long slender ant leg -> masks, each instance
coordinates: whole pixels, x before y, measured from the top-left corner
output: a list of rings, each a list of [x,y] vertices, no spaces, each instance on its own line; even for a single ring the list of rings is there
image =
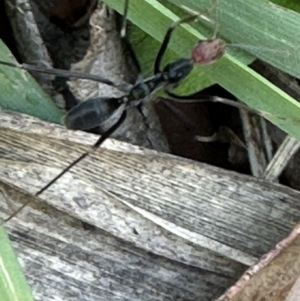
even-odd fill
[[[170,87],[166,87],[164,91],[170,97],[169,99],[175,102],[184,103],[196,103],[213,102],[222,103],[236,108],[245,110],[251,113],[256,114],[265,118],[269,117],[273,117],[280,118],[280,116],[270,114],[270,113],[264,111],[258,110],[251,108],[245,104],[232,100],[216,96],[204,95],[197,99],[192,95],[178,95],[171,92],[170,91]]]
[[[266,118],[273,115],[267,112],[254,109],[240,102],[227,99],[215,96],[204,95],[200,96],[202,98],[195,99],[195,95],[182,95],[184,96],[173,94],[170,90],[172,86],[170,86],[165,88],[165,93],[170,97],[169,100],[180,103],[196,103],[213,102],[222,103],[236,108],[241,109],[259,116]],[[210,142],[218,140],[221,141],[225,139],[226,141],[230,141],[235,144],[241,146],[242,144],[240,140],[236,136],[234,133],[227,129],[227,131],[222,130],[218,129],[220,130],[210,137],[202,137],[196,136],[195,139],[201,142]],[[174,111],[174,110],[171,104],[168,104],[175,115],[179,118],[185,122],[188,121],[182,113]],[[189,121],[187,124],[191,124]],[[281,116],[276,116],[278,118]]]
[[[127,115],[127,112],[126,107],[123,112],[118,121],[101,136],[91,148],[92,149],[86,152],[76,159],[63,170],[56,176],[46,185],[37,192],[34,196],[37,197],[45,191],[67,172],[78,163],[88,156],[90,153],[98,149],[105,141],[105,140],[109,138],[113,132],[115,132],[124,121],[125,120]],[[33,199],[28,199],[30,200],[25,203],[11,215],[11,216],[4,220],[4,224],[10,220],[19,213],[19,212],[33,201]]]
[[[174,89],[173,85],[169,85],[171,86],[167,86],[164,88],[164,92],[169,96],[168,100],[170,100],[174,102],[183,103],[189,103],[204,102],[201,98],[201,101],[195,99],[194,95],[187,95],[183,96],[177,95],[173,93],[170,90]],[[179,120],[183,121],[186,125],[194,127],[196,127],[196,125],[192,123],[186,115],[181,111],[176,108],[170,103],[167,102],[163,100],[161,100],[164,106],[168,108]],[[203,96],[203,99],[206,99],[206,101],[210,101],[211,96],[205,95],[207,96]]]
[[[177,26],[184,23],[188,23],[193,21],[199,18],[199,14],[195,15],[193,15],[179,20],[173,23],[168,29],[165,35],[162,43],[155,60],[154,69],[154,74],[161,72],[161,68],[160,68],[163,57],[169,43],[172,33],[176,27]]]
[[[172,101],[184,103],[193,103],[209,101],[213,101],[213,96],[207,95],[203,95],[203,98],[201,95],[201,99],[195,99],[194,95],[193,94],[189,95],[179,95],[172,92],[173,89],[177,87],[173,85],[168,85],[164,87],[164,92],[169,96]]]
[[[138,72],[140,79],[142,76],[141,77],[142,72],[141,67],[136,54],[132,46],[127,37],[127,32],[126,28],[127,24],[127,19],[129,3],[129,0],[125,0],[124,7],[124,11],[122,19],[122,26],[120,32],[121,38],[124,43],[129,51],[132,58],[134,64]]]
[[[35,72],[43,73],[53,75],[60,77],[69,78],[81,78],[90,80],[103,83],[114,87],[126,92],[126,84],[117,84],[110,80],[97,75],[83,73],[64,70],[62,69],[56,69],[40,67],[32,65],[24,64],[16,64],[0,60],[0,65],[5,65],[11,67],[25,70]]]
[[[121,38],[124,42],[127,48],[128,49],[134,64],[136,68],[138,73],[138,77],[137,81],[138,81],[142,82],[143,80],[142,69],[136,54],[132,46],[127,37],[126,32],[126,25],[128,10],[129,0],[125,0],[125,5],[124,9],[122,27],[120,33],[121,31]],[[136,108],[142,116],[143,122],[146,126],[149,129],[149,125],[147,121],[147,117],[145,115],[143,111],[143,102],[141,101],[136,107]],[[151,140],[148,139],[148,137],[147,137],[148,143],[152,146]]]
[[[131,44],[125,35],[125,37],[120,36],[126,46],[130,54],[134,64],[137,70],[139,77],[142,77],[142,72],[141,67],[135,52]]]
[[[188,116],[180,110],[175,107],[166,101],[162,99],[159,101],[171,112],[180,120],[184,122],[187,126],[193,127],[197,127],[197,125],[195,123],[191,122],[190,118],[188,118]]]

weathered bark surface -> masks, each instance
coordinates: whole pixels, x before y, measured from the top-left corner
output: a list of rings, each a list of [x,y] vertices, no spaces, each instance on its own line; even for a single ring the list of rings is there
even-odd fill
[[[12,241],[37,300],[212,300],[218,297],[242,275],[243,271],[287,235],[300,217],[299,193],[285,187],[158,152],[146,150],[109,139],[99,151],[81,163],[41,196],[42,201],[34,203],[6,225]],[[56,125],[48,124],[32,118],[1,111],[0,150],[2,157],[0,167],[0,179],[34,194],[65,166],[96,140],[95,135],[69,131]],[[19,206],[16,200],[26,201],[26,197],[20,197],[15,189],[7,187],[3,182],[2,189],[7,198],[1,200],[1,218]],[[80,221],[96,226],[95,230],[84,230]]]

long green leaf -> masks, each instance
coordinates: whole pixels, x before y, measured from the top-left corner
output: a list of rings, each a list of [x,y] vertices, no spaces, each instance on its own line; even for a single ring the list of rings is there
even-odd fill
[[[300,140],[299,122],[300,116],[300,106],[295,100],[279,89],[231,55],[228,54],[216,63],[203,67],[196,67],[194,72],[190,77],[188,91],[195,92],[199,88],[198,84],[204,69],[208,77],[222,86],[251,107],[268,112],[274,116],[279,116],[282,118],[277,118],[273,117],[268,119],[291,135]],[[129,19],[144,31],[160,42],[161,42],[168,27],[174,21],[179,18],[164,6],[157,1],[145,0],[131,0],[129,10]],[[202,31],[201,26],[197,24],[196,27],[198,31],[194,29],[189,25],[181,26],[174,32],[169,48],[176,53],[178,57],[188,57],[197,40],[205,38],[201,33]],[[257,8],[263,9],[263,2],[276,10],[273,14],[279,11],[275,5],[270,6],[270,2],[254,0],[246,1],[234,0],[221,0],[223,6],[219,8],[226,11],[221,13],[234,19],[234,13],[239,16],[236,18],[234,30],[237,32],[242,31],[243,35],[246,35],[246,29],[257,34],[257,28],[252,29],[245,20],[241,19],[245,13],[247,17],[247,11],[242,13],[237,13],[237,9],[234,4],[241,5],[241,3],[250,3]],[[105,2],[113,8],[122,13],[124,2],[117,0],[105,0]],[[209,2],[210,6],[212,1],[188,0],[183,3],[189,5],[194,9],[200,11],[202,2]],[[144,52],[148,53],[155,50],[149,48],[144,44]],[[291,37],[294,42],[294,36],[285,34],[285,38]],[[274,32],[279,27],[272,23]],[[182,4],[182,1],[170,1],[173,3]],[[226,29],[229,33],[234,29]],[[269,19],[275,18],[270,14]],[[249,8],[248,13],[254,11]],[[268,33],[271,38],[275,36]],[[243,9],[248,9],[244,4]],[[287,41],[288,45],[293,42]],[[225,5],[224,2],[232,4]],[[233,8],[234,6],[234,12],[230,12]],[[296,13],[288,11],[293,15]],[[225,26],[222,22],[221,28]],[[252,18],[250,22],[255,22]],[[294,17],[297,18],[298,14]],[[226,20],[231,18],[227,17]]]
[[[0,226],[0,301],[33,301],[30,289],[22,272],[16,257],[10,244],[10,242],[5,231],[3,227]]]
[[[282,7],[265,0],[218,0],[218,5],[216,9],[218,17],[219,31],[220,35],[228,41],[245,48],[249,52],[266,62],[300,79],[300,54],[298,33],[300,21],[300,14],[294,11]],[[199,11],[203,11],[212,5],[210,0],[185,0],[184,5]],[[180,0],[168,0],[179,6],[183,4]],[[211,17],[216,18],[216,13]]]
[[[37,117],[44,120],[56,123],[60,123],[62,114],[50,97],[42,89],[28,72],[7,66],[0,65],[0,106],[6,109],[16,111]],[[5,61],[10,62],[16,62],[12,59],[12,55],[0,39],[0,58]]]

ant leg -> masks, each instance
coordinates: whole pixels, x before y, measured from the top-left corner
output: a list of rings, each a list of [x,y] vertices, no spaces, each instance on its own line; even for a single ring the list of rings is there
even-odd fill
[[[214,97],[209,95],[205,95],[201,96],[201,99],[195,99],[195,98],[194,94],[186,95],[179,95],[172,92],[170,91],[177,87],[177,84],[176,86],[171,84],[164,87],[164,92],[169,96],[172,101],[184,103],[194,103],[201,102],[214,101]],[[233,100],[232,102],[234,102]]]
[[[130,54],[134,64],[138,73],[138,77],[136,82],[143,82],[142,69],[136,54],[132,46],[127,37],[126,32],[126,25],[128,10],[129,4],[129,0],[125,0],[125,3],[123,17],[122,26],[120,31],[122,40],[126,46]],[[135,106],[141,115],[144,123],[149,130],[149,125],[147,121],[147,116],[144,114],[143,109],[143,102],[141,101]],[[152,142],[146,137],[148,141],[150,146],[152,146]]]
[[[125,37],[120,36],[122,37],[121,38],[129,52],[135,66],[140,77],[142,73],[141,67],[135,52],[131,44],[125,35]]]
[[[272,117],[280,118],[280,116],[270,114],[270,113],[264,111],[258,110],[251,108],[247,105],[240,102],[216,96],[204,95],[201,96],[201,99],[195,99],[195,97],[193,94],[189,95],[178,95],[169,91],[174,87],[168,86],[164,88],[164,92],[170,97],[170,100],[181,103],[197,103],[212,102],[216,102],[221,103],[240,109],[246,110],[246,111],[260,116],[265,118]]]
[[[81,78],[90,80],[103,83],[114,87],[122,91],[128,91],[127,84],[123,83],[124,84],[117,84],[110,80],[97,75],[69,71],[61,69],[56,69],[40,67],[32,65],[24,64],[16,64],[0,60],[0,65],[5,65],[11,67],[25,70],[35,72],[43,73],[58,76],[56,77],[71,78]]]
[[[101,136],[91,148],[91,150],[86,152],[79,157],[75,160],[66,168],[54,178],[45,186],[36,193],[35,196],[38,196],[47,189],[55,182],[74,166],[81,161],[86,157],[92,152],[97,150],[119,127],[124,121],[126,119],[127,113],[126,109],[124,109],[124,110],[118,121],[102,135]]]
[[[127,50],[128,49],[134,64],[140,77],[142,72],[141,67],[136,54],[132,46],[127,37],[126,31],[127,21],[128,10],[129,4],[129,0],[125,0],[124,5],[124,11],[122,20],[122,24],[120,32],[120,35],[122,40],[126,46]]]
[[[118,121],[101,136],[91,148],[92,149],[86,152],[76,159],[68,166],[63,170],[46,185],[37,192],[34,196],[37,197],[45,191],[67,172],[78,163],[88,156],[91,152],[96,151],[104,142],[106,140],[110,137],[113,132],[115,132],[124,121],[126,119],[127,113],[126,109],[125,109],[122,114]],[[5,220],[4,219],[4,223],[8,222],[10,220],[15,216],[24,208],[34,200],[34,198],[31,198],[18,209],[9,217]]]
[[[177,26],[183,23],[186,23],[191,22],[199,18],[199,14],[191,16],[179,20],[173,23],[168,29],[165,35],[161,46],[156,57],[154,67],[154,74],[161,72],[161,67],[160,69],[161,62],[163,58],[165,52],[169,43],[172,33],[176,27]]]
[[[197,127],[197,125],[195,123],[191,122],[190,118],[184,113],[180,110],[175,107],[168,102],[163,99],[161,99],[160,102],[169,110],[180,120],[182,121],[188,126],[194,128],[192,127]]]

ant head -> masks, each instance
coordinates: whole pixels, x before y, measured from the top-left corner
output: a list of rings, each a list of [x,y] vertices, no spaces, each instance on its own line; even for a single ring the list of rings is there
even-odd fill
[[[215,38],[215,39],[200,40],[193,49],[192,54],[192,59],[195,63],[200,64],[208,64],[212,63],[220,58],[224,55],[226,47],[226,43],[223,40]]]
[[[171,63],[167,64],[165,68],[163,69],[163,73],[167,80],[171,83],[178,83],[182,81],[183,79],[189,75],[193,67],[193,61],[190,59],[181,58]]]

